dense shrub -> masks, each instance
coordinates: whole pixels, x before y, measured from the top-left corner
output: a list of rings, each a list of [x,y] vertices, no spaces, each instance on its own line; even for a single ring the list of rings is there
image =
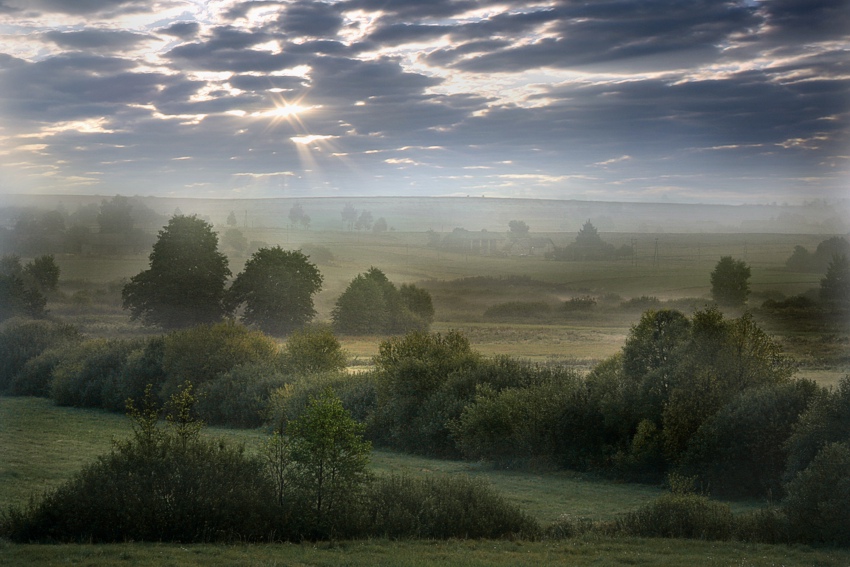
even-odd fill
[[[541,530],[536,521],[513,505],[480,479],[474,479],[464,475],[450,476],[431,476],[420,479],[394,475],[378,477],[367,490],[365,515],[368,520],[368,533],[373,537],[437,539],[458,538],[536,537]]]
[[[661,302],[657,297],[651,296],[642,296],[638,297],[633,297],[626,301],[621,302],[620,308],[624,310],[635,310],[644,311],[652,309],[657,309],[661,306]]]
[[[11,509],[2,520],[2,534],[17,542],[40,541],[87,542],[160,541],[199,542],[229,540],[264,540],[278,537],[282,527],[273,489],[260,460],[246,455],[241,448],[234,448],[220,441],[204,440],[197,436],[197,430],[172,428],[164,432],[156,426],[157,414],[148,409],[139,414],[134,437],[127,441],[116,443],[112,451],[84,469],[70,480],[38,501],[23,509]]]
[[[67,349],[61,361],[54,369],[51,396],[58,405],[81,407],[94,407],[117,411],[122,410],[129,395],[122,378],[123,369],[130,353],[141,346],[136,342],[118,340],[90,339]]]
[[[214,425],[227,425],[235,427],[248,428],[258,427],[266,421],[270,396],[272,392],[283,385],[287,379],[274,365],[266,362],[240,364],[202,384],[198,389],[198,397],[197,410],[200,417],[207,423]]]
[[[784,509],[788,517],[791,532],[794,538],[809,543],[825,543],[845,546],[850,545],[850,442],[830,443],[820,450],[806,469],[800,472],[787,485],[788,496],[784,502]]]
[[[281,356],[281,364],[289,373],[301,376],[316,373],[331,372],[344,369],[347,364],[347,357],[340,344],[330,328],[318,326],[297,331],[289,336]]]
[[[582,296],[578,297],[574,297],[563,302],[560,307],[562,311],[567,312],[584,311],[588,311],[594,308],[597,303],[596,299],[590,296]]]
[[[278,361],[278,348],[273,340],[260,332],[251,330],[231,322],[226,322],[210,325],[201,325],[166,335],[163,365],[166,375],[160,394],[164,399],[175,393],[183,382],[188,381],[198,387],[237,366],[242,364],[263,362],[273,364]]]
[[[376,408],[377,392],[375,374],[371,372],[364,372],[352,374],[341,372],[331,372],[294,378],[294,380],[271,392],[267,412],[267,419],[274,427],[283,428],[278,425],[300,417],[307,406],[310,399],[315,397],[328,388],[341,400],[344,408],[359,422],[365,423]]]
[[[64,347],[47,349],[37,356],[27,361],[23,368],[13,377],[9,393],[18,396],[27,396],[50,397],[54,371],[64,357]]]
[[[787,460],[786,443],[794,425],[818,391],[817,385],[811,381],[797,380],[790,383],[747,390],[738,396],[700,426],[680,459],[684,473],[698,476],[704,487],[717,495],[737,497],[751,497],[780,496],[782,489],[782,477]]]
[[[821,448],[829,443],[847,441],[850,437],[850,375],[841,379],[837,388],[817,396],[807,410],[800,418],[788,442],[788,456],[785,477],[786,481],[793,480],[799,472],[807,468]]]
[[[127,397],[140,400],[144,395],[148,385],[156,396],[161,388],[166,376],[163,366],[166,340],[164,336],[155,336],[146,340],[143,346],[130,352],[122,371],[122,383]]]
[[[663,496],[615,521],[615,532],[628,536],[717,540],[725,541],[731,538],[734,528],[734,517],[728,505],[710,500],[704,496],[689,494],[678,494],[670,493]]]
[[[34,358],[50,347],[57,347],[73,344],[81,340],[81,334],[77,328],[67,324],[19,319],[12,319],[3,323],[0,327],[0,393],[8,390],[16,376],[30,359]],[[24,390],[29,390],[27,386],[19,385]]]

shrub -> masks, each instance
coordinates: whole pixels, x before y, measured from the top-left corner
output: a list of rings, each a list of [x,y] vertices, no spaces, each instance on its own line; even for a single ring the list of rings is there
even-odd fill
[[[789,526],[787,517],[781,508],[772,505],[768,507],[749,512],[743,513],[735,517],[735,538],[747,542],[770,544],[791,543]]]
[[[64,349],[60,347],[47,349],[34,358],[30,359],[13,379],[9,391],[12,395],[21,396],[30,396],[49,397],[50,395],[54,371],[64,357]]]
[[[639,297],[634,297],[620,304],[620,308],[626,310],[635,310],[644,311],[652,309],[657,309],[661,306],[661,302],[657,297],[651,296],[641,296]]]
[[[831,391],[825,392],[815,398],[794,427],[794,431],[788,441],[788,456],[785,477],[786,481],[793,480],[799,472],[808,467],[822,447],[829,443],[850,440],[850,376],[846,376],[840,380],[837,388]]]
[[[302,415],[310,399],[319,395],[329,387],[342,402],[343,406],[354,419],[364,424],[376,408],[377,388],[374,372],[364,372],[352,374],[335,372],[300,377],[271,392],[266,412],[267,420],[275,427],[281,428],[278,424],[284,424],[289,420],[297,419]]]
[[[701,481],[713,494],[736,497],[761,497],[782,494],[782,480],[787,458],[785,446],[794,425],[818,391],[817,385],[812,381],[798,380],[790,383],[748,390],[736,397],[702,425],[691,439],[687,449],[681,458],[683,469],[689,474],[697,475]]]
[[[200,417],[209,424],[248,428],[258,427],[264,423],[267,413],[271,392],[282,386],[287,379],[275,366],[265,362],[240,364],[198,387],[198,397],[197,410]]]
[[[682,538],[689,539],[718,540],[725,541],[731,538],[734,527],[734,518],[728,505],[710,500],[706,497],[692,494],[671,494],[663,496],[615,521],[615,530],[624,535],[638,537]]]
[[[166,377],[163,365],[166,341],[164,336],[155,336],[148,339],[144,345],[132,351],[128,356],[122,372],[122,381],[126,398],[141,399],[144,395],[146,389],[149,385],[155,394],[159,392]]]
[[[806,469],[797,474],[787,485],[787,497],[783,504],[793,537],[808,543],[825,543],[845,546],[850,545],[850,442],[830,443],[821,449]]]
[[[448,476],[430,476],[420,479],[394,475],[380,477],[371,484],[367,492],[365,514],[368,521],[368,533],[373,537],[437,539],[460,538],[476,538],[533,537],[539,535],[540,529],[536,521],[508,502],[490,486],[480,479],[474,479],[464,475]]]
[[[597,303],[596,299],[590,296],[582,296],[580,297],[574,297],[562,303],[561,310],[567,312],[584,311],[588,311],[594,308]]]
[[[137,342],[117,340],[91,339],[67,350],[63,359],[54,369],[51,396],[59,406],[94,407],[117,411],[124,408],[128,394],[122,379],[122,373],[129,354],[140,346]]]
[[[232,447],[221,441],[202,440],[195,434],[182,435],[176,427],[170,427],[164,431],[157,426],[157,410],[147,406],[143,411],[137,412],[134,436],[126,441],[116,443],[111,452],[85,468],[73,478],[28,507],[9,511],[2,521],[2,534],[17,542],[50,541],[73,542],[174,541],[184,542],[233,541],[257,541],[277,537],[275,530],[280,530],[280,512],[275,503],[273,488],[264,473],[263,463],[256,458],[247,456],[240,447]]]
[[[303,375],[343,370],[347,364],[347,357],[340,344],[330,328],[326,327],[315,327],[298,331],[290,335],[283,350],[282,357],[282,365],[289,372],[299,376]]]
[[[13,319],[3,323],[0,327],[0,392],[7,391],[15,377],[29,360],[37,356],[50,347],[72,344],[81,341],[81,334],[77,328],[67,324],[19,319]]]
[[[174,332],[166,336],[163,363],[166,376],[160,395],[164,398],[170,397],[184,381],[189,381],[197,387],[241,364],[266,362],[274,365],[278,358],[278,348],[274,341],[261,332],[249,330],[232,322],[226,322],[210,325],[201,325],[181,331]]]

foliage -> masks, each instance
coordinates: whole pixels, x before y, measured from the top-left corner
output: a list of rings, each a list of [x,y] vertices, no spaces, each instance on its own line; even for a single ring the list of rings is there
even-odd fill
[[[363,210],[357,219],[354,224],[354,229],[359,231],[360,230],[371,230],[373,221],[373,216],[371,212],[366,210]]]
[[[524,237],[528,235],[530,228],[528,224],[523,221],[519,220],[512,220],[508,222],[509,228],[509,237],[514,238]]]
[[[270,393],[266,414],[267,421],[275,428],[283,430],[287,422],[299,418],[305,411],[311,399],[318,397],[327,389],[331,389],[341,401],[344,407],[357,422],[365,423],[375,411],[377,396],[375,376],[373,372],[363,372],[352,374],[341,372],[331,372],[319,374],[312,374],[296,378]]]
[[[249,244],[248,240],[241,231],[236,228],[230,228],[225,231],[221,237],[221,243],[223,247],[234,251],[240,254],[244,253],[247,249]]]
[[[750,267],[743,260],[736,260],[729,256],[724,256],[718,262],[710,275],[712,297],[718,304],[732,306],[739,306],[745,303],[750,292],[748,281],[751,275]]]
[[[317,373],[331,372],[345,369],[347,362],[347,357],[340,343],[329,327],[320,326],[312,328],[306,328],[290,335],[283,350],[281,364],[288,372],[300,376]]]
[[[386,219],[383,217],[379,217],[375,222],[371,230],[376,233],[382,233],[388,231],[388,225]]]
[[[234,211],[230,211],[226,220],[226,222],[227,226],[232,227],[233,227],[237,226],[238,222]]]
[[[334,263],[336,259],[331,250],[327,247],[322,245],[308,243],[301,246],[300,251],[312,262],[316,264],[330,265]]]
[[[552,309],[548,303],[541,301],[512,301],[493,305],[487,308],[484,313],[484,317],[490,319],[532,318],[539,317],[550,313]]]
[[[590,296],[581,296],[579,297],[573,297],[565,301],[561,305],[561,310],[566,312],[585,311],[592,310],[597,304],[596,299]]]
[[[55,291],[58,284],[60,273],[60,269],[55,262],[53,255],[44,255],[35,258],[25,266],[24,272],[34,280],[41,290],[48,291]]]
[[[80,332],[76,327],[67,324],[44,321],[33,321],[21,319],[11,319],[0,325],[0,392],[5,392],[11,387],[17,376],[29,361],[37,357],[46,350],[53,347],[60,348],[67,344],[72,344],[81,340]],[[16,387],[27,391],[30,388],[19,383]]]
[[[797,474],[808,467],[822,447],[830,443],[850,441],[850,376],[846,376],[840,380],[836,389],[822,393],[814,399],[795,425],[793,432],[788,441],[788,456],[785,480],[789,481],[794,479]]]
[[[23,267],[19,256],[11,255],[0,258],[0,321],[16,316],[42,317],[45,312],[46,300],[40,290],[40,281],[33,275],[33,269],[38,276],[53,277],[46,274],[40,274],[35,262],[39,262],[39,266],[46,261],[37,258],[34,263],[30,263]]]
[[[275,535],[269,528],[276,524],[273,488],[264,473],[263,464],[259,459],[246,456],[241,447],[232,447],[222,442],[202,440],[192,422],[181,431],[173,419],[164,431],[158,424],[159,412],[149,398],[143,407],[130,410],[135,423],[133,438],[115,443],[112,451],[84,469],[63,485],[23,509],[12,509],[5,519],[4,534],[17,542],[44,541],[83,542],[160,541],[186,542],[265,540]],[[171,414],[186,415],[191,411],[192,395],[172,399]]]
[[[787,485],[788,496],[782,504],[789,520],[791,532],[795,538],[807,542],[827,543],[846,546],[850,544],[850,442],[845,441],[841,443],[831,443],[823,446],[806,469],[797,474]]]
[[[792,432],[792,428],[819,390],[816,384],[805,380],[796,380],[783,384],[766,386],[745,390],[703,423],[689,442],[688,447],[680,459],[684,472],[698,476],[701,484],[713,494],[729,497],[753,497],[758,498],[782,494],[782,478],[787,458],[786,443]]]
[[[850,307],[850,260],[848,255],[837,255],[832,258],[826,272],[825,276],[820,283],[820,299],[833,307],[846,308]]]
[[[166,336],[162,365],[166,376],[161,392],[162,397],[166,399],[179,389],[180,384],[188,380],[199,388],[205,383],[241,364],[256,363],[276,364],[278,359],[278,348],[274,341],[260,332],[249,330],[232,322],[225,322],[212,325],[202,325],[180,331],[173,332]]]
[[[51,389],[51,397],[59,406],[93,407],[119,411],[124,408],[125,402],[130,394],[124,387],[123,370],[130,353],[137,348],[138,344],[130,341],[99,339],[90,339],[67,349],[60,363],[54,368]]]
[[[799,272],[803,272],[824,273],[827,269],[830,262],[836,255],[840,256],[845,255],[850,256],[850,243],[843,237],[835,236],[823,241],[819,243],[814,253],[810,253],[804,246],[795,246],[792,254],[785,263],[788,270]]]
[[[626,246],[618,250],[611,244],[603,241],[594,225],[588,219],[577,234],[574,242],[564,247],[556,247],[550,255],[553,259],[560,260],[585,261],[590,260],[607,260],[614,259],[620,256],[629,256],[634,252],[630,247]]]
[[[306,410],[299,418],[288,423],[285,432],[289,438],[291,463],[287,473],[290,497],[303,504],[303,521],[307,524],[307,537],[321,537],[334,536],[339,516],[362,497],[362,492],[371,477],[367,469],[371,444],[361,438],[365,426],[354,421],[330,389],[326,389],[320,396],[311,400]]]
[[[629,513],[615,522],[615,531],[628,536],[696,539],[713,540],[727,540],[731,538],[734,528],[734,518],[729,505],[711,501],[706,497],[692,494],[671,493],[662,496],[651,503],[635,511]]]
[[[488,538],[519,537],[534,538],[541,530],[534,520],[513,505],[480,479],[474,479],[464,475],[439,477],[431,475],[421,479],[393,475],[380,477],[369,486],[366,498],[365,516],[369,519],[368,533],[373,537],[437,539],[458,538]]]
[[[348,202],[345,205],[341,213],[343,224],[347,226],[350,232],[353,228],[354,224],[357,220],[358,216],[357,212],[352,203]]]
[[[231,427],[252,428],[261,426],[266,420],[269,402],[272,392],[284,385],[287,379],[280,369],[267,361],[242,363],[203,383],[198,389],[197,411],[200,418],[212,425],[226,425]]]
[[[333,326],[338,332],[346,334],[387,334],[407,332],[413,330],[427,330],[433,320],[434,312],[430,294],[425,290],[412,285],[403,285],[400,291],[381,270],[373,267],[366,272],[355,277],[337,301],[332,312]]]
[[[150,268],[132,277],[122,290],[123,307],[130,310],[132,320],[140,320],[147,325],[156,325],[167,328],[184,327],[221,320],[226,312],[224,304],[225,282],[231,273],[227,266],[227,258],[217,250],[218,240],[210,225],[196,217],[174,216],[161,231],[150,255]]]
[[[321,289],[323,278],[314,264],[301,251],[286,251],[276,246],[258,250],[247,262],[243,271],[237,276],[228,293],[227,304],[232,310],[244,304],[241,320],[247,324],[255,324],[265,332],[279,335],[290,332],[308,323],[316,314],[313,304],[313,295]]]

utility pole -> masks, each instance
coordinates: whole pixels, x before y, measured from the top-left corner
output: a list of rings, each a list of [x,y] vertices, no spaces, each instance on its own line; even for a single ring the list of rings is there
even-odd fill
[[[655,241],[655,246],[654,253],[653,266],[657,268],[658,256],[658,239],[656,236]]]

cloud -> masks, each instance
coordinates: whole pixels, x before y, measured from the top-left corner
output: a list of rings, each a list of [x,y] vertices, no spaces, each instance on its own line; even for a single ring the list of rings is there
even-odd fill
[[[5,4],[8,11],[27,10],[34,10],[42,12],[75,15],[97,15],[103,17],[113,17],[124,14],[151,12],[154,8],[154,4],[143,0],[9,0]]]
[[[87,49],[108,49],[121,50],[135,47],[140,43],[152,39],[149,35],[120,30],[116,31],[92,29],[70,32],[51,31],[43,34],[44,38],[63,48],[82,50]]]

